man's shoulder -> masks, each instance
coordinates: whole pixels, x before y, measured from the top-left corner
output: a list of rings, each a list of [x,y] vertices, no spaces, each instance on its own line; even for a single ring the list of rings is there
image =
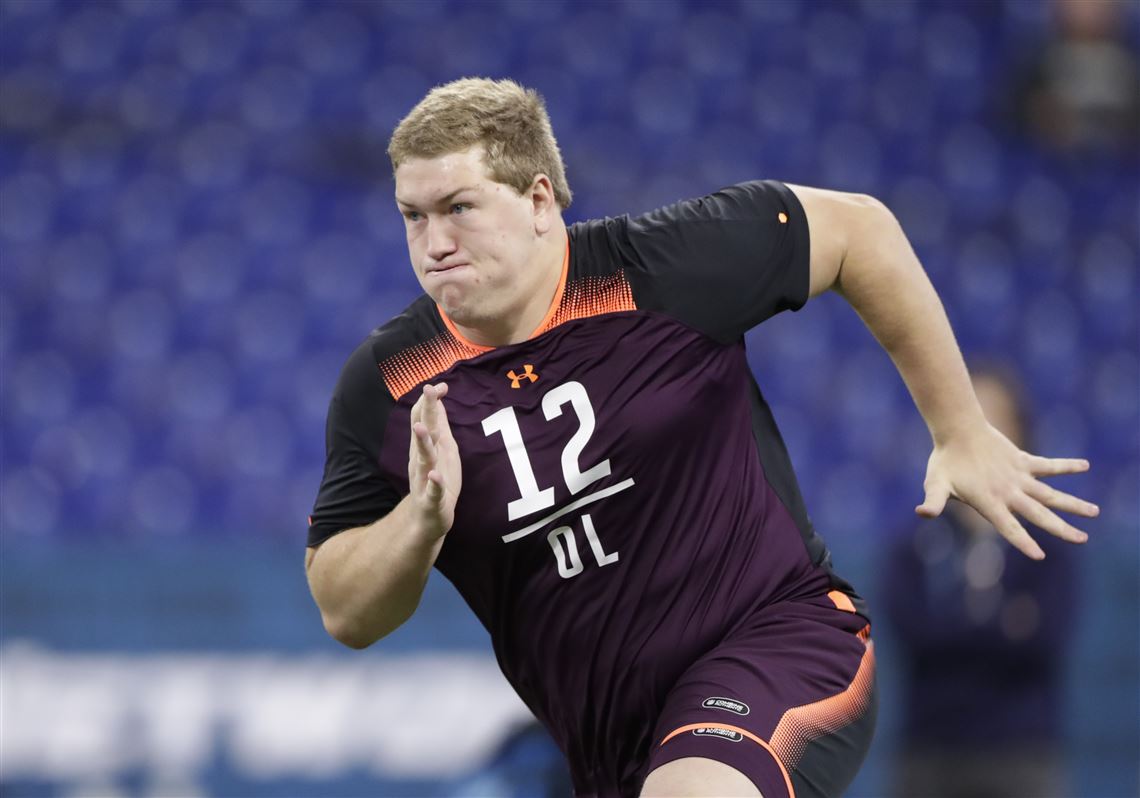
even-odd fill
[[[425,294],[418,297],[401,312],[371,331],[356,347],[348,357],[342,370],[340,381],[341,387],[367,385],[374,382],[383,383],[380,366],[395,356],[439,335],[444,327],[432,299]]]
[[[606,275],[629,265],[634,254],[629,250],[627,231],[629,217],[624,215],[616,217],[604,217],[576,222],[567,226],[571,255],[570,280]]]
[[[757,208],[766,208],[773,204],[798,206],[798,202],[785,183],[770,179],[756,179],[727,185],[705,194],[696,194],[654,207],[643,212],[590,219],[571,224],[567,227],[572,249],[576,244],[586,249],[599,249],[619,257],[628,253],[630,242],[647,235],[654,235],[664,231],[676,232],[689,225],[755,219]]]
[[[359,348],[369,351],[377,364],[398,353],[438,336],[445,328],[435,303],[425,294],[421,294],[400,313],[372,330],[361,343]]]
[[[584,220],[575,222],[567,226],[567,233],[572,247],[577,244],[589,244],[621,235],[628,221],[628,215],[624,215],[616,217],[604,217]]]

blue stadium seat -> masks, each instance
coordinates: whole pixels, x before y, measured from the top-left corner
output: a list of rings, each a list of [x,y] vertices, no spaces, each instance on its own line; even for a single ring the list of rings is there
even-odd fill
[[[34,488],[43,535],[94,512],[92,483],[115,476],[130,480],[161,465],[163,440],[174,440],[194,505],[232,529],[222,458],[190,443],[179,430],[276,406],[270,416],[290,446],[260,491],[281,493],[320,459],[321,416],[341,360],[368,329],[400,310],[416,295],[383,151],[385,134],[432,84],[461,72],[514,75],[544,92],[561,138],[576,199],[570,218],[643,210],[740,179],[769,176],[872,193],[893,208],[947,302],[968,352],[1020,352],[1032,386],[1059,425],[1058,442],[1086,442],[1111,463],[1129,456],[1106,430],[1131,418],[1106,387],[1088,407],[1078,401],[1082,379],[1121,388],[1101,366],[1083,364],[1089,346],[1120,366],[1119,343],[1137,335],[1133,181],[1118,169],[1088,168],[1078,194],[1066,167],[1006,136],[987,106],[1002,89],[983,79],[1048,24],[1037,3],[1008,3],[1002,11],[938,3],[626,3],[617,9],[503,0],[487,15],[448,0],[331,6],[297,0],[247,0],[227,5],[130,0],[96,5],[13,0],[4,6],[0,167],[0,244],[0,351],[19,386],[4,386],[3,467]],[[905,438],[905,396],[861,393],[832,408],[827,382],[811,375],[861,362],[873,344],[849,311],[825,301],[786,329],[775,320],[750,351],[776,404],[803,403]],[[872,442],[853,431],[836,437],[805,435],[804,483],[827,483],[833,464]],[[127,441],[119,449],[91,437],[105,414]],[[784,359],[815,365],[792,372],[774,366]],[[160,362],[170,376],[159,385],[147,374]],[[291,379],[284,365],[298,363],[310,379]],[[165,471],[155,484],[182,484]]]

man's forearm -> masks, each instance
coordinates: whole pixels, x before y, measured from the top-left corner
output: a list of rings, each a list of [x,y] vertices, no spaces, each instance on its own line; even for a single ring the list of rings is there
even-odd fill
[[[337,640],[353,648],[363,648],[392,632],[406,621],[418,606],[431,568],[442,545],[442,536],[433,540],[414,524],[409,498],[405,499],[386,516],[369,526],[345,531],[328,540],[307,558],[307,572],[311,591],[320,610],[326,630]]]
[[[1096,506],[1039,481],[1042,476],[1076,473],[1089,469],[1084,459],[1039,457],[1023,451],[987,423],[943,307],[894,216],[879,202],[867,196],[789,185],[800,201],[808,221],[810,241],[809,297],[833,288],[847,299],[894,361],[930,431],[935,444],[927,464],[923,502],[914,509],[921,517],[939,516],[951,496],[974,508],[1004,537],[1027,556],[1040,560],[1046,555],[1017,518],[1024,519],[1051,534],[1071,542],[1083,542],[1088,536],[1056,515],[1054,509],[1091,518],[1099,512]]]
[[[905,382],[936,443],[944,442],[958,431],[985,421],[971,385],[968,373],[941,302],[893,214],[882,203],[872,202],[861,211],[866,217],[858,235],[850,238],[834,287],[852,306],[891,357]]]

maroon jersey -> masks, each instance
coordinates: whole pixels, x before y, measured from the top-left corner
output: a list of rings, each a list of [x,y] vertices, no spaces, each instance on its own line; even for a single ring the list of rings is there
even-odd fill
[[[648,756],[652,728],[665,696],[684,669],[761,609],[777,602],[820,597],[837,588],[863,603],[830,569],[827,550],[811,528],[782,439],[747,364],[742,334],[783,308],[799,309],[808,297],[808,231],[804,212],[794,194],[781,183],[747,182],[640,216],[586,222],[571,226],[563,278],[547,318],[534,337],[518,344],[488,349],[468,342],[426,295],[362,342],[342,371],[328,414],[326,468],[310,525],[308,545],[381,518],[408,492],[409,413],[425,381],[449,383],[446,410],[462,460],[463,484],[450,531],[436,563],[485,625],[505,676],[566,752],[580,792],[631,782]]]

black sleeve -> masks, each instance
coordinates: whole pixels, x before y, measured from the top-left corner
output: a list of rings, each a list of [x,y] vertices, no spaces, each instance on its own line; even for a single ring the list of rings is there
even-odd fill
[[[702,198],[687,200],[627,220],[624,250],[633,267],[626,270],[639,308],[664,312],[718,340],[729,342],[783,309],[799,310],[809,297],[809,244],[807,220],[800,202],[788,187],[776,181],[755,181],[734,185]]]
[[[388,417],[394,402],[385,385],[369,341],[365,341],[350,357],[343,368],[330,403],[326,424],[326,462],[322,480],[310,521],[307,546],[314,547],[343,530],[370,524],[387,514],[402,498],[399,490],[381,473],[380,456]]]

